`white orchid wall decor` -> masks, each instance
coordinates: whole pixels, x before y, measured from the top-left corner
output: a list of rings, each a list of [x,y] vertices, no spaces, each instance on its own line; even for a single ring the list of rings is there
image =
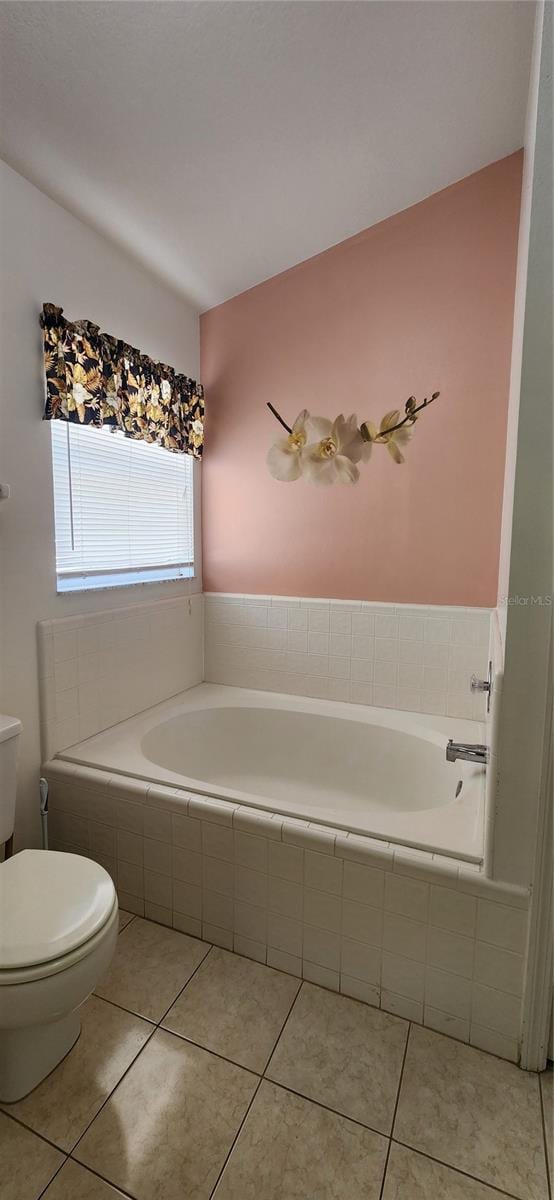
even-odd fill
[[[355,413],[346,418],[341,414],[333,422],[326,418],[313,416],[306,410],[301,411],[291,429],[271,403],[267,406],[286,431],[288,436],[277,439],[268,452],[267,462],[271,475],[279,481],[290,482],[305,476],[312,483],[327,485],[337,482],[356,483],[360,474],[358,464],[369,460],[374,444],[385,444],[395,463],[400,464],[405,461],[401,448],[411,439],[413,427],[421,411],[441,395],[437,390],[418,405],[415,397],[410,396],[405,405],[405,416],[401,418],[400,410],[392,410],[383,417],[378,428],[369,420],[359,424]]]

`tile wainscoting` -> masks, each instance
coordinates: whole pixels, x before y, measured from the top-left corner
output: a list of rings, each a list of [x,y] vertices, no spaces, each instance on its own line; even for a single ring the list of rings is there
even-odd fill
[[[490,611],[485,609],[392,605],[343,601],[205,593],[205,678],[210,682],[464,718],[484,720],[485,708],[482,695],[471,696],[469,685],[472,672],[485,679],[488,667]]]
[[[190,594],[173,599],[38,622],[38,652],[42,753],[44,759],[74,743],[97,733],[202,681],[204,672],[203,598],[200,592],[192,592],[192,583]]]
[[[50,834],[52,848],[86,854],[102,864],[113,876],[123,908],[404,1017],[511,1060],[518,1061],[529,898],[521,889],[489,881],[474,867],[441,857],[199,796],[56,760],[42,767],[50,786]]]

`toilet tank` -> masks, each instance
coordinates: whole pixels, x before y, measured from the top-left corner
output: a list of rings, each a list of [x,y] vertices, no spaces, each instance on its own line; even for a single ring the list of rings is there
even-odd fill
[[[18,719],[0,714],[0,845],[8,840],[13,833],[15,820],[17,748],[22,725]]]

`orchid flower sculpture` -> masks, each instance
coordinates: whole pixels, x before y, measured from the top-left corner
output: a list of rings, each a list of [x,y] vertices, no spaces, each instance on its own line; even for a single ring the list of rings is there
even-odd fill
[[[278,438],[268,451],[267,462],[271,475],[279,481],[292,482],[303,476],[313,483],[327,485],[337,482],[356,483],[360,474],[358,464],[369,460],[374,444],[385,444],[395,463],[400,464],[405,461],[401,448],[411,439],[413,426],[418,418],[418,413],[439,397],[440,392],[434,392],[429,401],[426,397],[419,406],[414,396],[409,397],[405,405],[405,416],[401,418],[400,410],[392,410],[383,417],[378,429],[370,420],[359,425],[355,413],[346,418],[341,414],[333,422],[328,419],[313,416],[306,410],[301,411],[291,429],[271,403],[267,406],[286,431],[287,436]]]

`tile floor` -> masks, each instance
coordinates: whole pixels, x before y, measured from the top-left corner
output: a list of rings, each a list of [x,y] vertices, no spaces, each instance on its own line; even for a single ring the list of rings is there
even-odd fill
[[[118,951],[109,972],[82,1010],[82,1035],[71,1053],[29,1097],[0,1111],[0,1176],[3,1200],[209,1200],[458,1200],[547,1200],[551,1196],[545,1148],[552,1140],[552,1071],[538,1077],[470,1046],[159,925],[122,913]]]

